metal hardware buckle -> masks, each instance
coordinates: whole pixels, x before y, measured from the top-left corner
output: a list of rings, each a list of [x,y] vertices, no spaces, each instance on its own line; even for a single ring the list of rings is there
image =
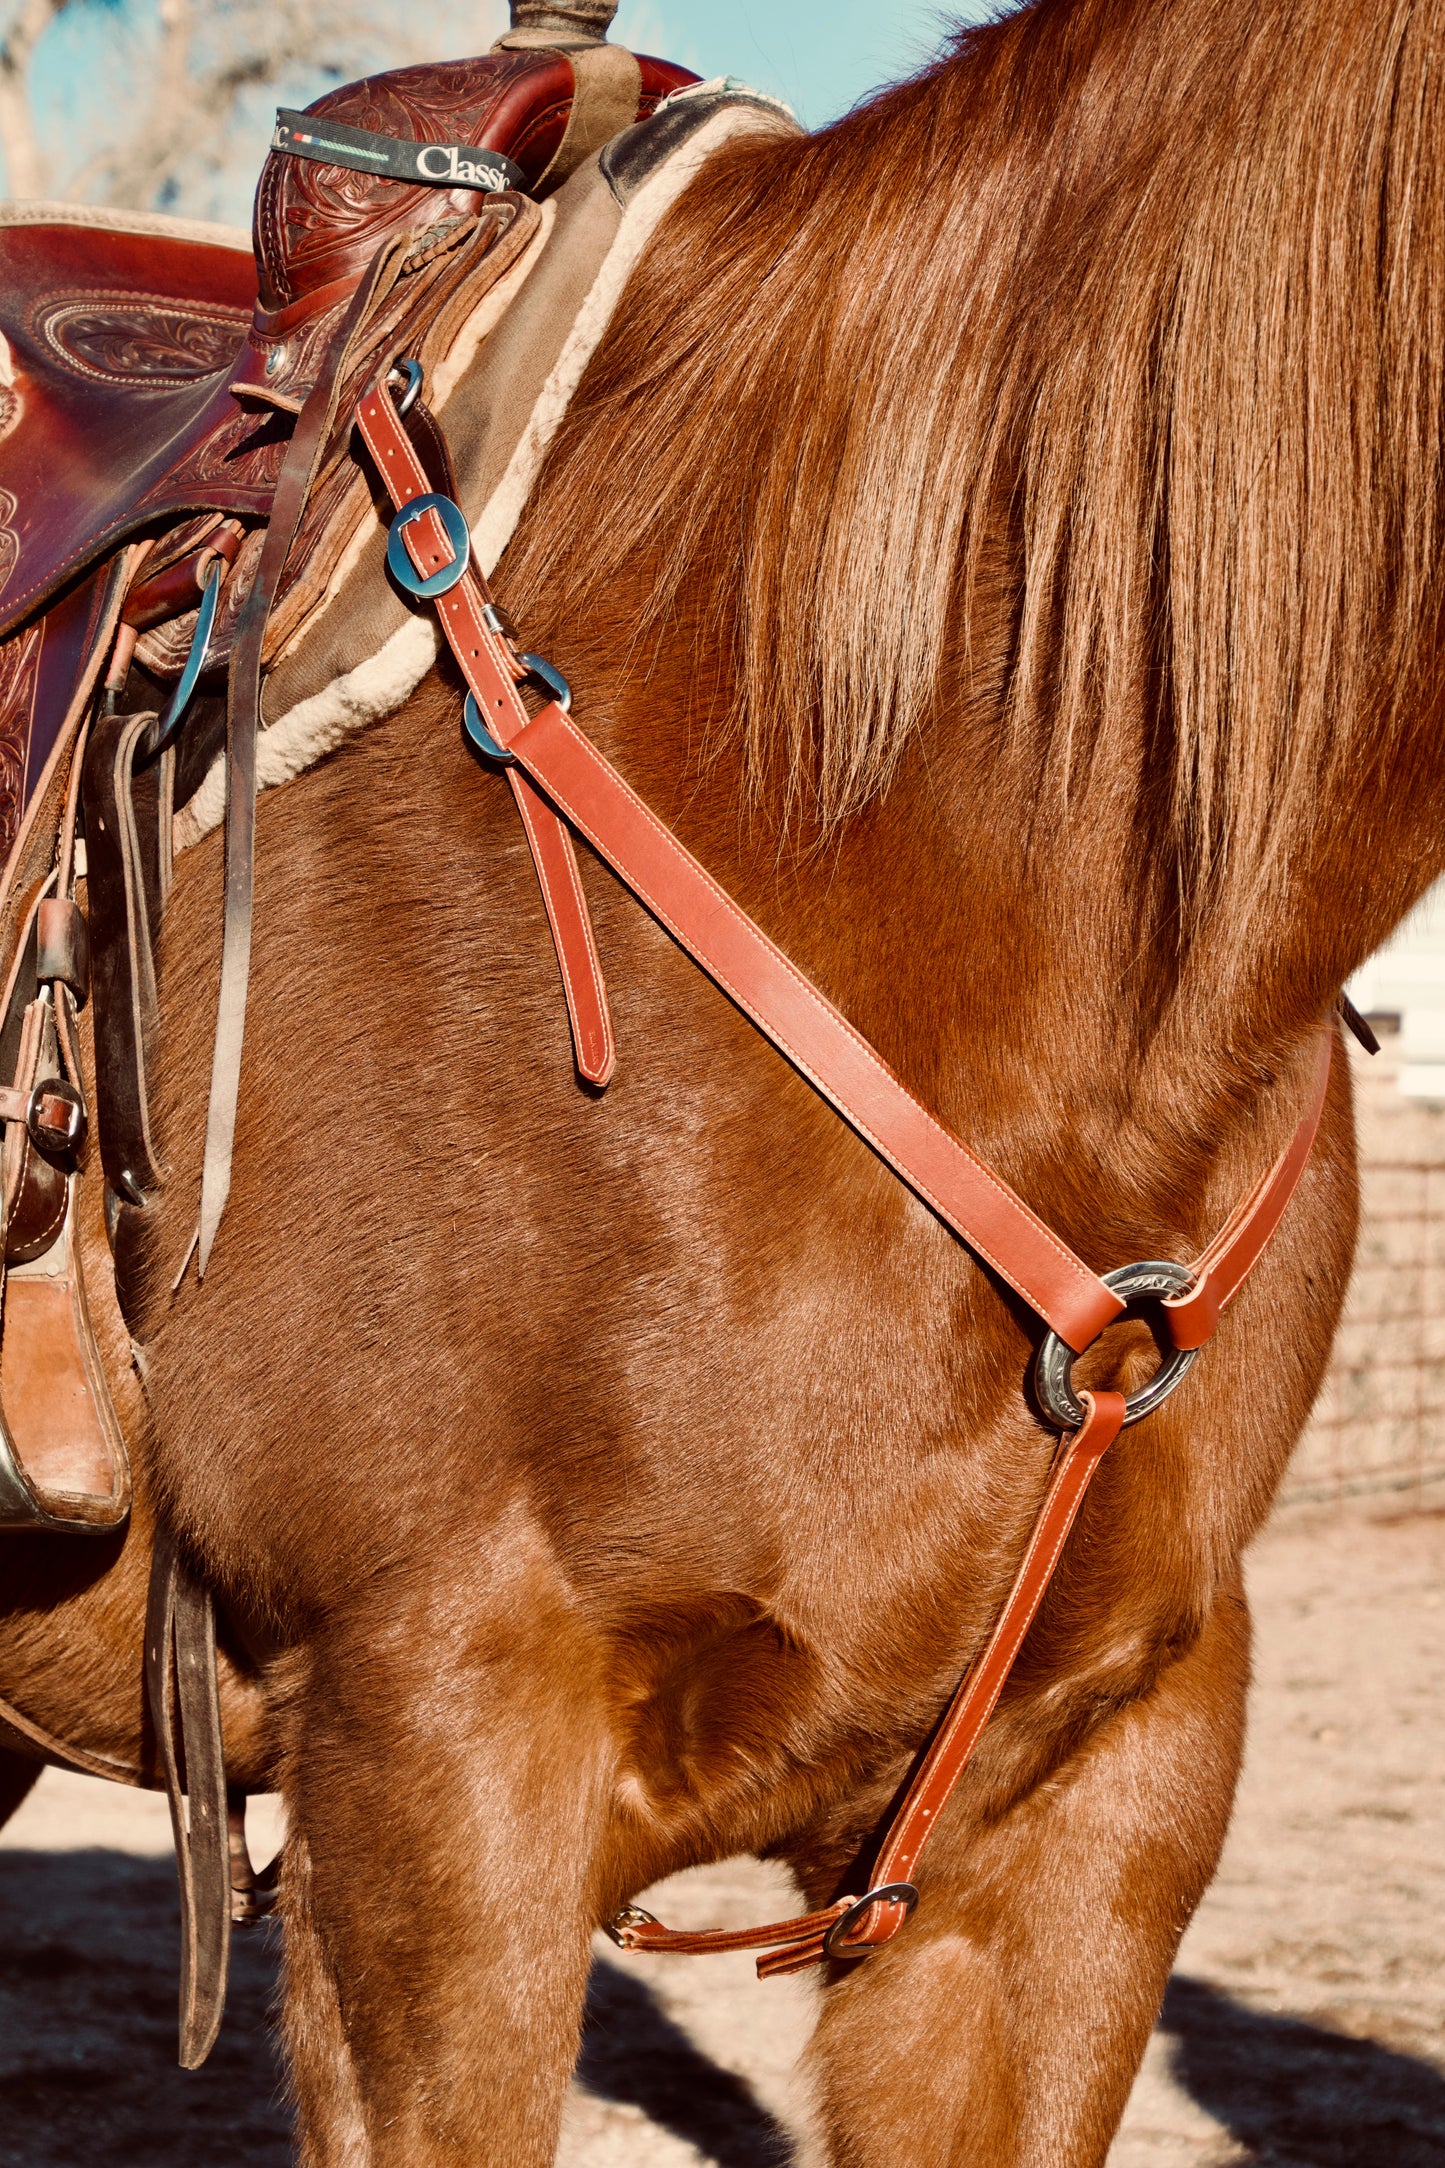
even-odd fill
[[[466,518],[453,498],[431,491],[407,501],[394,516],[389,529],[386,556],[387,567],[398,584],[416,598],[431,600],[449,591],[461,581],[471,560],[471,540]],[[452,560],[430,575],[421,575],[414,566],[403,541],[404,529],[429,512],[437,513],[453,552]]]
[[[87,1124],[85,1102],[74,1086],[64,1078],[50,1077],[37,1084],[31,1092],[26,1114],[26,1128],[32,1142],[42,1154],[51,1157],[74,1152],[83,1140]]]
[[[569,683],[556,668],[537,655],[523,652],[518,658],[527,668],[528,677],[536,688],[550,695],[564,712],[570,712],[572,693]]]
[[[468,691],[463,708],[463,726],[471,742],[484,757],[500,765],[514,764],[517,756],[502,746],[487,728],[474,695]],[[518,658],[526,667],[526,675],[519,683],[532,683],[534,688],[551,696],[564,712],[569,712],[572,698],[570,685],[555,668],[538,656],[523,652]]]
[[[409,358],[399,358],[392,363],[386,379],[388,391],[392,388],[393,379],[400,375],[406,380],[400,399],[393,398],[398,416],[404,418],[411,410],[421,393],[424,377],[422,367],[416,360]]]
[[[1073,1386],[1072,1368],[1080,1356],[1052,1331],[1047,1334],[1036,1357],[1034,1377],[1037,1396],[1044,1411],[1062,1430],[1076,1430],[1086,1421],[1086,1411]],[[1104,1284],[1126,1300],[1127,1306],[1185,1292],[1193,1283],[1189,1269],[1167,1260],[1146,1260],[1123,1266],[1103,1275]],[[1126,1397],[1124,1426],[1136,1423],[1159,1407],[1183,1380],[1200,1350],[1174,1350],[1166,1356],[1155,1375],[1138,1391]]]
[[[625,1949],[629,1947],[622,1930],[631,1926],[658,1925],[656,1917],[637,1905],[629,1905],[622,1908],[612,1920],[603,1923],[603,1930],[617,1947]]]
[[[881,1944],[863,1943],[849,1947],[844,1939],[848,1929],[876,1903],[887,1902],[903,1905],[910,1916],[919,1902],[919,1892],[911,1883],[902,1882],[877,1886],[856,1901],[830,1925],[823,1938],[823,1950],[832,1959],[851,1959],[864,1957]]]

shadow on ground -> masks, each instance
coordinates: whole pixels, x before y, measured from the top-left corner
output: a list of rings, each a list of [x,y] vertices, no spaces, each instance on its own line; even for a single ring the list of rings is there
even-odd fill
[[[1176,2082],[1225,2128],[1259,2168],[1445,2168],[1445,2076],[1422,2060],[1309,2023],[1253,2010],[1199,1980],[1176,1975],[1166,1996],[1159,2029],[1172,2040],[1171,2066]]]
[[[789,2139],[742,2079],[712,2062],[662,2010],[644,1983],[601,1959],[593,1964],[578,2078],[594,2095],[639,2106],[653,2121],[695,2146],[715,2168],[785,2168],[793,2156]]]
[[[170,1861],[104,1850],[51,1853],[17,1850],[0,1852],[0,2163],[5,2168],[269,2168],[288,2168],[289,2118],[282,2105],[266,2020],[275,1985],[276,1947],[271,1929],[251,1930],[236,1937],[229,2004],[221,2037],[203,2070],[185,2074],[176,2065],[178,1929],[175,1871]]]
[[[99,1850],[55,1854],[17,1850],[0,1853],[0,2168],[289,2168],[288,2126],[267,2024],[276,1982],[277,1939],[267,1930],[237,1936],[230,2002],[221,2038],[204,2070],[187,2075],[175,2067],[177,1924],[174,1872],[168,1861]],[[1204,1983],[1180,1976],[1170,1986],[1161,2020],[1177,2081],[1262,2168],[1445,2168],[1445,2077],[1421,2060],[1308,2023],[1252,2010]],[[579,2077],[595,2095],[635,2106],[721,2168],[780,2168],[789,2158],[786,2138],[743,2080],[713,2063],[659,2007],[643,1983],[604,1962],[594,1968]]]
[[[0,1852],[0,2168],[244,2168],[290,2168],[289,2125],[268,2023],[276,1989],[279,1934],[267,1928],[236,1935],[227,2013],[219,2041],[202,2070],[186,2074],[175,2065],[178,1932],[175,1874],[170,1861],[99,1849],[52,1853],[16,1849]],[[722,2168],[781,2168],[788,2158],[786,2139],[743,2081],[711,2062],[665,2014],[642,1984],[604,1963],[594,1969],[579,2076],[602,2098],[634,2104]]]

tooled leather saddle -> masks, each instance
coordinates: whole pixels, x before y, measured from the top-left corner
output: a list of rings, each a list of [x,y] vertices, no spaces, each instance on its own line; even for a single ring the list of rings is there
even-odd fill
[[[539,7],[517,0],[512,33],[486,56],[380,74],[329,92],[303,113],[282,113],[256,194],[252,249],[227,230],[53,206],[14,206],[0,226],[0,928],[11,963],[0,1046],[5,1228],[4,1336],[0,1340],[0,1527],[115,1528],[129,1509],[129,1474],[90,1326],[73,1231],[85,1108],[73,1013],[92,991],[102,1060],[100,1146],[109,1215],[145,1204],[161,1173],[143,1083],[157,995],[149,944],[168,882],[170,810],[213,756],[226,722],[220,683],[252,588],[263,579],[262,637],[274,651],[333,572],[347,531],[342,501],[361,486],[348,450],[355,397],[383,347],[442,352],[471,303],[482,257],[492,275],[535,229],[538,202],[605,143],[695,78],[687,70],[603,42],[610,6]],[[265,543],[309,395],[341,356],[284,543]],[[191,702],[181,766],[125,709],[159,709]],[[64,757],[99,691],[79,802],[65,803]],[[81,865],[88,880],[88,932],[68,891]]]

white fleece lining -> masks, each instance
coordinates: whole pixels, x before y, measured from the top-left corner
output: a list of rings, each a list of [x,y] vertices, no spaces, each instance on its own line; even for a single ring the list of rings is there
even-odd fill
[[[441,412],[483,339],[498,323],[536,266],[557,218],[554,198],[543,205],[540,220],[520,258],[469,315],[450,351],[431,373],[429,401],[434,411]],[[370,502],[332,572],[322,597],[296,628],[275,659],[276,666],[298,650],[313,631],[320,616],[331,606],[361,557],[369,541],[381,531],[381,521]],[[277,721],[284,721],[311,705],[312,695]]]
[[[632,199],[502,477],[472,528],[474,549],[484,575],[490,576],[514,533],[546,451],[608,323],[625,284],[660,220],[709,156],[736,135],[777,128],[779,122],[750,103],[718,113],[685,142]],[[371,656],[289,710],[260,733],[257,750],[257,789],[268,789],[291,780],[367,724],[397,710],[435,663],[440,639],[434,619],[410,618]],[[225,808],[224,756],[218,755],[197,792],[174,818],[174,852],[189,849],[222,822]],[[474,332],[473,348],[495,321],[495,316]],[[476,312],[507,289],[511,274]],[[470,319],[461,338],[473,332]]]

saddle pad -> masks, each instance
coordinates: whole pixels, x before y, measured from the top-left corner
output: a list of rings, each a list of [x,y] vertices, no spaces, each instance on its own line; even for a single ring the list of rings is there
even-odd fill
[[[584,164],[545,206],[529,247],[463,326],[446,360],[429,372],[428,404],[444,413],[463,506],[481,567],[490,575],[511,537],[547,450],[630,275],[662,218],[710,155],[745,136],[798,132],[789,109],[728,79],[682,90]],[[259,789],[288,782],[367,724],[401,707],[437,659],[438,637],[434,616],[405,602],[385,574],[385,527],[369,501],[326,589],[300,622],[278,621],[279,651],[269,666],[257,760]],[[219,756],[175,820],[175,849],[187,849],[220,823],[225,805],[224,764]]]
[[[103,554],[110,534],[135,522],[135,511],[209,427],[209,411],[224,391],[257,298],[255,263],[249,236],[225,227],[55,204],[29,203],[0,206],[0,640],[59,585],[68,571]],[[231,459],[189,479],[182,509],[250,509],[255,498],[254,453],[238,442]],[[242,418],[252,436],[266,419]]]

